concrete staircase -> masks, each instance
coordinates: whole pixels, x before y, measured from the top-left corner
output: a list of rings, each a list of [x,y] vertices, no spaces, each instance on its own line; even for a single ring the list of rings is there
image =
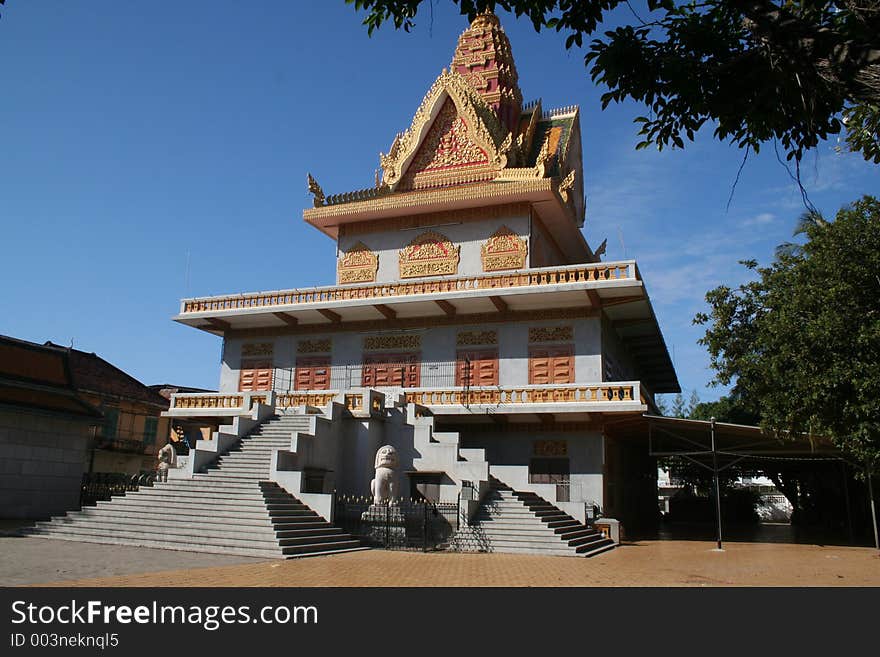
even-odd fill
[[[413,468],[418,471],[444,472],[456,483],[454,487],[457,494],[461,481],[486,482],[489,477],[489,465],[483,448],[460,448],[460,435],[456,432],[442,432],[435,429],[434,418],[428,414],[420,415],[415,404],[409,404],[406,409],[407,423],[413,426],[413,445],[421,456],[413,459]]]
[[[491,489],[485,498],[472,524],[461,528],[452,541],[452,548],[457,550],[572,556],[591,556],[615,548],[615,543],[596,530],[582,524],[532,492],[517,492],[493,477],[490,481]]]
[[[171,479],[83,509],[39,523],[30,533],[37,536],[75,541],[126,545],[271,558],[281,558],[335,553],[363,549],[358,541],[332,525],[275,483],[268,481],[272,450],[290,448],[291,434],[309,423],[308,417],[286,414],[267,420],[214,463],[191,479]]]

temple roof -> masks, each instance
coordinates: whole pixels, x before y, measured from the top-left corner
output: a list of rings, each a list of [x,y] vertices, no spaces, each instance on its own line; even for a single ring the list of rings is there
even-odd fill
[[[524,106],[510,44],[496,15],[482,12],[460,36],[449,71],[444,69],[426,94],[414,116],[410,128],[395,137],[387,154],[379,153],[382,174],[371,188],[327,196],[310,174],[308,187],[314,198],[314,208],[304,211],[304,219],[334,238],[339,206],[347,206],[345,222],[373,220],[386,209],[393,213],[402,203],[419,212],[419,192],[456,189],[456,199],[476,207],[490,204],[500,194],[488,191],[486,187],[503,187],[503,196],[516,196],[516,189],[523,188],[523,202],[536,202],[526,197],[535,183],[545,183],[550,193],[537,202],[555,204],[554,216],[565,216],[565,240],[583,224],[584,212],[579,119],[578,107],[572,106],[544,112],[540,100]],[[358,208],[363,201],[369,201],[369,213],[361,213]],[[426,206],[424,211],[435,211],[439,208]],[[574,239],[586,247],[582,237]]]
[[[522,95],[519,88],[517,74],[509,41],[500,24],[498,17],[488,10],[477,16],[470,26],[460,36],[451,64],[450,69],[465,78],[469,83],[493,109],[504,127],[509,131],[514,131],[518,123],[522,102]]]

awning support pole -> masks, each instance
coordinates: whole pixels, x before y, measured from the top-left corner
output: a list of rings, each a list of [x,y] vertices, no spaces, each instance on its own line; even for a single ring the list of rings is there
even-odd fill
[[[720,490],[716,448],[715,439],[715,418],[711,416],[710,421],[711,443],[714,482],[716,506],[717,536],[717,550],[723,550],[722,539],[721,509],[720,496]]]
[[[877,518],[872,484],[873,472],[871,466],[866,466],[866,473],[870,503],[870,508],[873,528],[875,545],[876,550],[880,550],[880,541],[878,541],[878,531]]]

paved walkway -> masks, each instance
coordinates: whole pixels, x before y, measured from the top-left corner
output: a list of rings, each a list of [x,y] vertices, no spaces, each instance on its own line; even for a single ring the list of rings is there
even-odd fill
[[[91,578],[120,576],[190,568],[229,566],[234,564],[261,563],[262,559],[113,545],[75,542],[32,537],[0,536],[0,586],[10,586]]]
[[[73,586],[529,586],[880,586],[880,556],[871,548],[786,544],[728,543],[724,552],[714,551],[712,541],[638,541],[590,559],[499,554],[412,553],[375,550],[320,557],[270,561],[113,546],[103,546],[35,538],[21,539],[0,539],[0,585],[25,583]],[[238,565],[224,565],[211,559],[237,561]],[[186,562],[188,569],[175,568]],[[88,580],[99,573],[107,576]]]

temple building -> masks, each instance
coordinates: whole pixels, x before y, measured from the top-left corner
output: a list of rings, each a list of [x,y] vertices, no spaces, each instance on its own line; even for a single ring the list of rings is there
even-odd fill
[[[437,501],[461,500],[467,520],[479,525],[482,505],[500,490],[530,496],[582,526],[599,514],[609,527],[620,521],[634,527],[656,512],[656,468],[644,446],[616,437],[615,428],[655,408],[653,395],[680,391],[676,375],[635,260],[604,262],[583,236],[585,204],[579,107],[543,108],[540,100],[524,104],[510,44],[495,14],[480,14],[460,36],[450,64],[430,86],[408,129],[393,138],[373,188],[327,195],[313,175],[307,177],[314,206],[303,211],[303,220],[338,244],[335,285],[184,299],[174,320],[223,339],[218,393],[172,395],[168,417],[219,427],[212,440],[201,440],[172,474],[168,485],[191,486],[210,477],[276,486],[332,523],[335,495],[369,495],[377,448],[391,444],[399,453],[399,489],[404,496]],[[230,465],[233,456],[242,456],[249,440],[274,440],[251,468]],[[514,537],[496,541],[499,548],[519,546]]]

